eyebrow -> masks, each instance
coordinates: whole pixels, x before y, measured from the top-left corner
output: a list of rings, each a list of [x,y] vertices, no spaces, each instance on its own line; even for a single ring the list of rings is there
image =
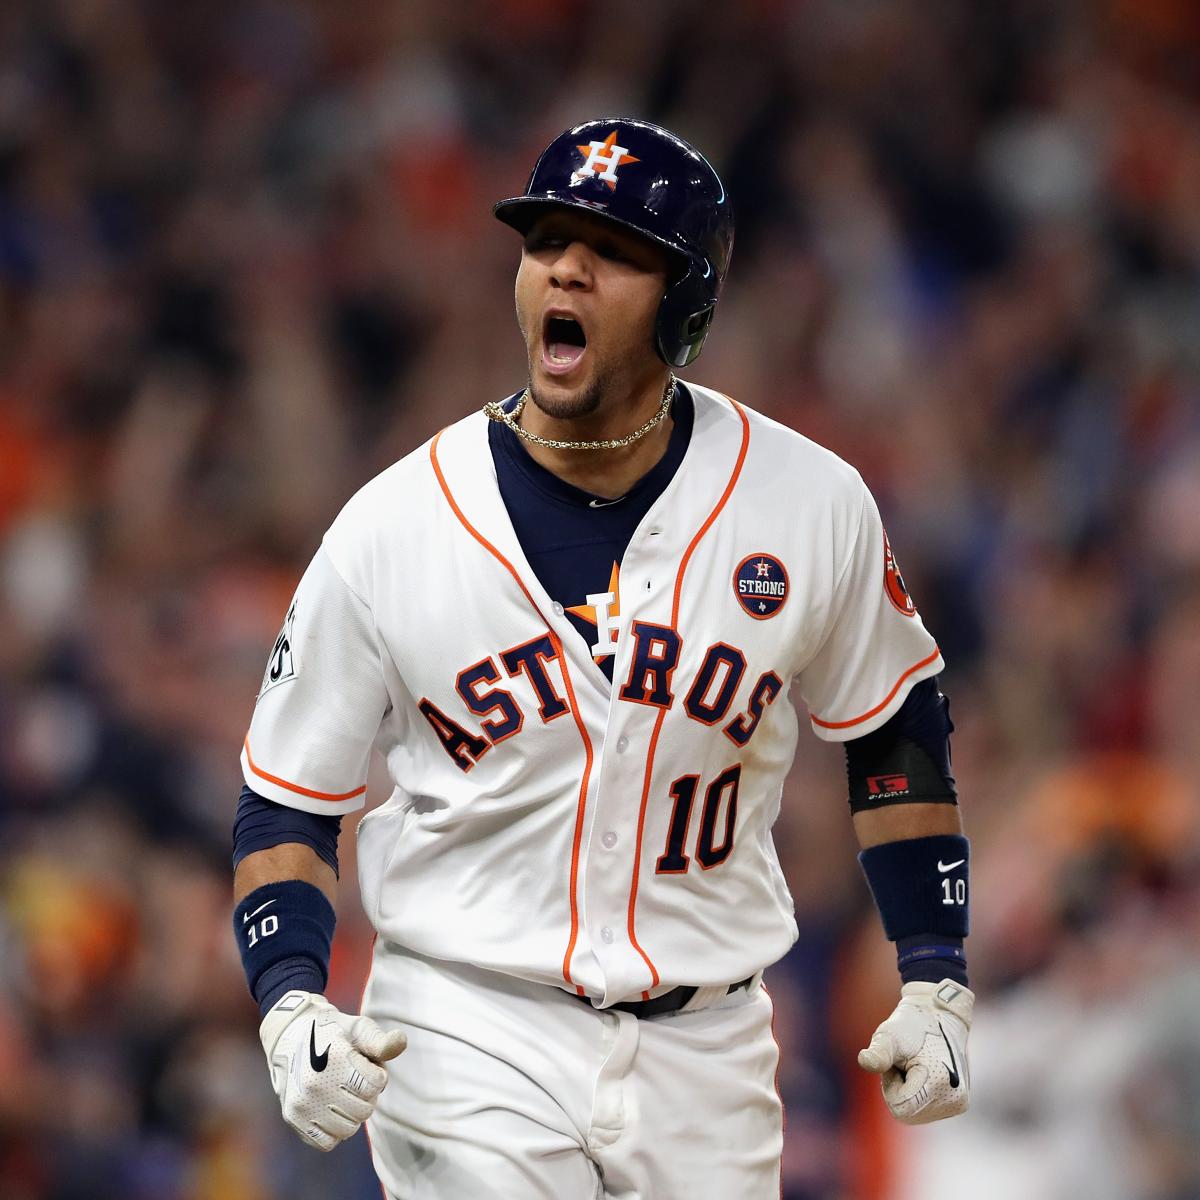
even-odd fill
[[[648,271],[658,270],[669,276],[672,269],[671,255],[649,239],[643,239],[631,232],[598,218],[591,218],[589,214],[575,214],[552,212],[541,217],[527,232],[526,238],[550,234],[558,236],[581,235],[586,234],[589,240],[611,239],[614,244],[629,253],[630,258],[645,264],[644,269]]]

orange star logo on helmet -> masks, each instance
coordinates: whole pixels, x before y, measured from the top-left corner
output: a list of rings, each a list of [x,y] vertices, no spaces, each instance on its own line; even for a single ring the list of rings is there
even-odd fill
[[[604,141],[593,141],[585,145],[581,144],[576,147],[584,157],[584,163],[573,172],[571,177],[573,184],[585,178],[594,177],[604,181],[610,190],[615,190],[618,168],[625,164],[639,162],[640,159],[628,153],[627,149],[616,142],[618,132],[614,129]]]

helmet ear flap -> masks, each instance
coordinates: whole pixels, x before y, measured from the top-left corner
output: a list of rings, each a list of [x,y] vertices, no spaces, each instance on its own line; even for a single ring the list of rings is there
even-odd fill
[[[683,277],[670,287],[661,301],[656,323],[656,346],[660,357],[670,366],[681,368],[690,365],[699,355],[715,314],[716,301],[703,294],[702,283],[694,270],[688,270]]]
[[[685,323],[684,336],[688,342],[693,342],[706,336],[715,314],[715,305],[711,305],[701,311],[693,314]]]
[[[525,234],[537,215],[548,208],[572,208],[608,220],[663,247],[674,260],[656,315],[653,341],[657,354],[671,367],[686,367],[698,357],[707,335],[734,244],[734,216],[727,192],[710,163],[692,146],[660,126],[636,118],[617,117],[588,120],[561,133],[541,154],[522,195],[499,201],[492,209],[498,218]]]

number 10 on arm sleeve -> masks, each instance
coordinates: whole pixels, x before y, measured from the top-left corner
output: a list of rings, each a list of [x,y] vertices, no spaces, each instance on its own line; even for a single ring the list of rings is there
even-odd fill
[[[388,704],[375,627],[368,606],[348,587],[324,549],[320,549],[305,572],[270,655],[241,759],[245,782],[258,793],[276,802],[312,812],[333,814],[351,812],[364,805],[369,754]]]

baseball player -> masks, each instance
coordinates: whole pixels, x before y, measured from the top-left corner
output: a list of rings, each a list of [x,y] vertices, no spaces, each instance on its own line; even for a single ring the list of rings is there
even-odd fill
[[[858,1057],[901,1122],[924,1123],[964,1111],[970,1093],[966,1043],[973,1002],[965,971],[968,860],[949,763],[947,706],[935,683],[943,662],[907,591],[873,500],[854,468],[731,398],[674,375],[700,355],[729,264],[734,226],[729,197],[705,157],[668,131],[637,119],[591,120],[559,135],[539,158],[524,194],[497,204],[494,213],[523,236],[515,305],[528,356],[528,387],[457,422],[367,484],[336,518],[301,581],[269,660],[241,758],[246,783],[235,823],[235,929],[251,989],[263,1012],[261,1038],[285,1119],[310,1144],[328,1151],[367,1122],[377,1174],[392,1200],[776,1198],[783,1126],[764,969],[787,952],[797,928],[770,834],[799,732],[789,690],[795,685],[818,737],[844,743],[861,862],[900,964],[900,1001]],[[339,817],[363,806],[371,747],[385,757],[393,793],[360,822],[357,850],[363,905],[378,935],[360,1014],[341,1013],[323,997],[333,930]]]

